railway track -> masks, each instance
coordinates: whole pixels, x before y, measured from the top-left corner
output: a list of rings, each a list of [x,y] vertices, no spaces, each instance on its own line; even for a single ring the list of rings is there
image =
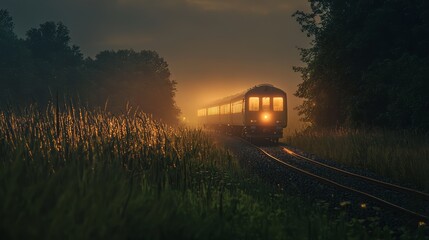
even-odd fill
[[[347,191],[358,195],[369,201],[376,202],[382,207],[387,207],[391,209],[402,213],[417,221],[419,225],[426,225],[429,220],[429,216],[427,215],[429,203],[429,194],[409,188],[386,182],[376,179],[347,171],[315,160],[302,155],[281,144],[268,147],[261,147],[244,140],[248,144],[255,148],[268,158],[283,166],[327,184],[339,189]]]

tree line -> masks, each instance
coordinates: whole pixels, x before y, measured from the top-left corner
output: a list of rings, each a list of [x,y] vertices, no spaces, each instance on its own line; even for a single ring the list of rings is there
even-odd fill
[[[303,120],[318,128],[346,127],[359,127],[401,129],[414,129],[429,130],[429,1],[425,0],[310,0],[311,12],[297,11],[294,15],[303,30],[312,41],[311,46],[306,49],[301,49],[301,58],[304,66],[294,67],[295,71],[300,72],[303,80],[295,95],[304,99],[303,104],[297,108]]]
[[[167,62],[154,51],[144,50],[139,52],[132,50],[102,51],[93,58],[83,56],[78,46],[72,45],[68,28],[60,22],[56,23],[49,21],[27,31],[24,39],[20,38],[15,34],[13,20],[8,11],[0,8],[0,102],[5,103],[10,102],[21,105],[35,102],[42,106],[54,99],[57,94],[79,100],[82,104],[86,104],[90,107],[102,107],[114,113],[124,111],[126,105],[133,106],[168,123],[176,123],[180,111],[175,103],[176,83],[171,77]]]

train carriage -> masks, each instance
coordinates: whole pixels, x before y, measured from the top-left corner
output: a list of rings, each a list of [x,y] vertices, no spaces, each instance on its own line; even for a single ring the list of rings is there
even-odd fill
[[[283,130],[287,125],[287,96],[285,92],[269,84],[261,84],[238,94],[221,99],[199,109],[197,113],[200,124],[206,127],[234,134],[240,134],[249,139],[262,138],[272,139],[276,141],[283,136]]]

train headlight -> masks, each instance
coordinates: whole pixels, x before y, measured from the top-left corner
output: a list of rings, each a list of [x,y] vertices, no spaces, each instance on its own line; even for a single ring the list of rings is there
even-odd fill
[[[269,113],[262,113],[261,118],[263,122],[267,122],[271,120],[271,117]]]

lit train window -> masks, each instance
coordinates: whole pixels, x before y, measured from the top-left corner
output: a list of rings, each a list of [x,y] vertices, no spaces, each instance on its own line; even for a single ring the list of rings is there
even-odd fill
[[[232,112],[235,113],[241,113],[242,111],[243,104],[241,100],[233,103],[232,104]]]
[[[270,97],[262,97],[262,110],[265,111],[270,110]]]
[[[259,111],[259,97],[249,97],[249,111]]]
[[[220,108],[220,114],[229,114],[230,112],[230,104],[224,104],[226,105],[221,105]]]
[[[208,108],[208,115],[218,115],[219,113],[219,106],[215,106],[215,107]]]
[[[230,114],[231,110],[230,104],[226,104],[224,105],[225,107],[225,114]]]
[[[202,116],[206,116],[206,109],[205,108],[203,109],[199,109],[197,113],[197,116],[201,117]]]
[[[283,101],[283,97],[274,97],[273,100],[273,110],[276,111],[283,111],[283,105],[284,107]]]

